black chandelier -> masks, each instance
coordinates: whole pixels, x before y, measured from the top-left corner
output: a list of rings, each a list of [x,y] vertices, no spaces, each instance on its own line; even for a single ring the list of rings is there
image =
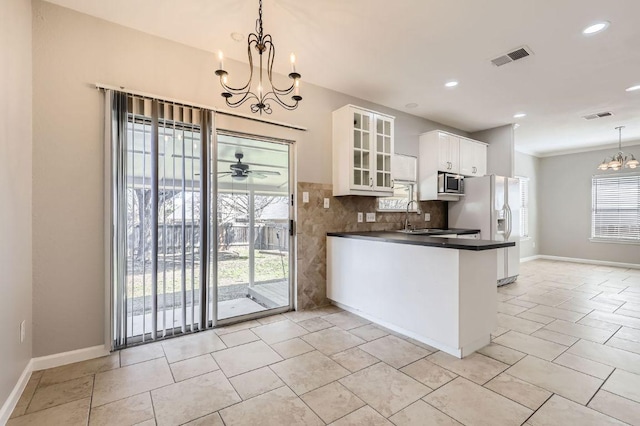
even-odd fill
[[[291,62],[292,72],[288,75],[293,81],[290,87],[283,89],[277,88],[273,83],[273,64],[275,56],[275,49],[271,35],[263,33],[262,14],[262,0],[259,0],[259,17],[256,21],[256,33],[251,33],[248,37],[248,56],[250,72],[248,81],[243,87],[237,88],[232,87],[227,84],[228,74],[223,67],[223,54],[219,51],[220,68],[214,72],[220,79],[220,83],[224,90],[221,94],[225,99],[227,106],[236,108],[248,101],[253,101],[250,111],[271,114],[272,112],[270,101],[274,101],[287,110],[297,109],[299,101],[303,99],[300,95],[300,81],[301,75],[295,71],[295,56],[291,53]],[[257,89],[257,94],[251,91],[253,76],[253,57],[252,46],[258,51],[260,64],[259,71],[259,79]],[[263,84],[263,54],[267,51],[267,75],[271,90],[265,92]],[[283,97],[293,92],[292,102],[288,103]],[[232,99],[235,95],[238,98]]]

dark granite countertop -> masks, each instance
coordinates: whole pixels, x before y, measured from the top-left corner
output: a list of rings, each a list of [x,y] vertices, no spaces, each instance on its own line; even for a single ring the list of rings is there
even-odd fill
[[[410,234],[394,231],[374,231],[372,232],[333,232],[327,233],[327,237],[336,237],[362,239],[376,241],[380,241],[392,243],[437,247],[453,249],[478,251],[502,248],[515,246],[515,242],[506,242],[487,240],[437,237],[429,236],[437,234],[431,233],[429,235],[421,234]],[[456,232],[452,229],[442,230],[441,234],[463,234],[460,232]],[[476,229],[471,232],[462,232],[467,234],[479,232]]]

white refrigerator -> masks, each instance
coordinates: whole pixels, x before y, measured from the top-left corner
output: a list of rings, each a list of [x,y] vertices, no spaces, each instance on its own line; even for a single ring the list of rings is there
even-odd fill
[[[497,285],[500,286],[514,282],[519,274],[520,212],[520,196],[519,179],[492,175],[464,179],[464,195],[458,202],[449,202],[448,215],[448,225],[452,228],[467,228],[480,229],[482,240],[512,241],[517,244],[513,247],[498,249],[498,268]]]

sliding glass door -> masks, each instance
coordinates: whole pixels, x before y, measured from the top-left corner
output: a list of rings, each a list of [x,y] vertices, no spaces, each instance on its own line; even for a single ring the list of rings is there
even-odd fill
[[[290,178],[290,143],[262,139],[225,132],[217,132],[217,206],[216,210],[217,236],[216,288],[217,292],[217,320],[240,317],[281,308],[288,308],[291,302],[290,243],[290,221],[292,217]]]
[[[225,132],[214,133],[213,111],[128,95],[121,97],[111,112],[112,125],[111,140],[113,202],[112,225],[112,284],[114,349],[139,343],[206,329],[214,325],[291,309],[291,250],[290,222],[292,218],[291,193],[291,143]]]

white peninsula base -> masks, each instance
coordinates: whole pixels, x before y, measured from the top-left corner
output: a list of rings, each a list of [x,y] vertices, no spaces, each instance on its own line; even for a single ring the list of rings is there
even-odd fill
[[[328,236],[327,241],[327,297],[337,305],[376,323],[460,358],[468,355],[490,343],[490,334],[494,328],[497,314],[496,284],[497,250],[466,250],[398,243],[381,240],[371,240]]]

